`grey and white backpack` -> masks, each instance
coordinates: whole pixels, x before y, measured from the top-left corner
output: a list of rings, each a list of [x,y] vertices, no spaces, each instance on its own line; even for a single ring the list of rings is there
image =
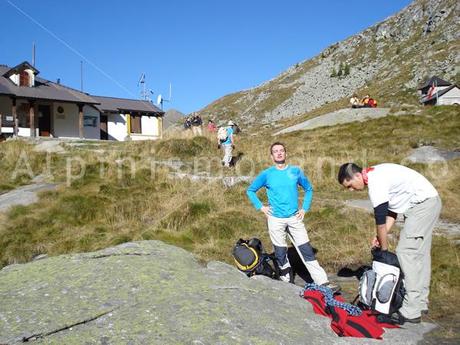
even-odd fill
[[[359,287],[359,301],[363,307],[385,314],[390,315],[398,310],[402,305],[405,292],[404,283],[404,276],[400,268],[394,264],[390,264],[376,260],[375,254],[372,264],[372,268],[364,272],[360,280]],[[387,252],[385,256],[397,255]]]

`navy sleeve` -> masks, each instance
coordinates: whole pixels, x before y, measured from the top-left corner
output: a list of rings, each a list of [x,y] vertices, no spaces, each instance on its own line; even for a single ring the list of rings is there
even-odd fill
[[[386,217],[388,214],[388,207],[389,203],[387,202],[380,204],[376,207],[374,209],[374,214],[376,222],[377,225],[381,225],[386,224]]]

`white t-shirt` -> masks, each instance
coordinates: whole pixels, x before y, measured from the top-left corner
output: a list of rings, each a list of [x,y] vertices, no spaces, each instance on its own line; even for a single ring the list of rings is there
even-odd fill
[[[395,164],[387,163],[374,166],[374,170],[368,172],[368,189],[369,197],[374,207],[389,201],[389,210],[398,213],[403,213],[412,206],[429,198],[437,196],[438,193],[431,183],[421,174],[407,167]]]

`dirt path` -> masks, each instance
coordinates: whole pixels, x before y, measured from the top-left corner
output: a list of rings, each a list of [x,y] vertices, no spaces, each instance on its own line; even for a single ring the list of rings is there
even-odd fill
[[[11,207],[17,205],[28,205],[34,203],[38,201],[38,197],[37,193],[42,191],[53,190],[56,188],[57,184],[45,183],[33,183],[35,184],[26,185],[10,191],[6,193],[0,195],[0,212],[5,212]]]
[[[390,110],[389,108],[366,108],[356,109],[349,108],[345,109],[342,109],[323,115],[308,120],[281,130],[273,134],[274,136],[300,130],[306,130],[320,127],[337,125],[338,124],[343,124],[357,121],[362,122],[371,119],[383,117],[387,116]]]
[[[449,222],[444,220],[439,220],[433,232],[434,235],[440,235],[444,236],[452,241],[457,244],[460,244],[460,224],[456,223]],[[365,199],[358,199],[356,200],[346,200],[344,205],[366,211],[370,213],[374,211],[369,200]],[[398,216],[397,223],[398,226],[402,226],[404,220]]]

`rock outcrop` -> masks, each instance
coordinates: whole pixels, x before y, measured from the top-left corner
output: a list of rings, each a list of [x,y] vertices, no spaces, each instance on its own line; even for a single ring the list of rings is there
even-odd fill
[[[314,314],[309,303],[299,297],[299,287],[259,276],[250,280],[233,267],[220,262],[211,262],[205,268],[189,252],[157,241],[145,241],[125,244],[92,253],[67,255],[42,259],[25,264],[7,266],[0,271],[0,344],[18,344],[24,342],[56,344],[225,344],[375,344],[376,341],[337,337],[329,327],[329,320]],[[432,326],[424,323],[386,331],[382,344],[416,344]]]
[[[359,108],[357,109],[343,109],[323,115],[314,118],[289,127],[276,132],[272,135],[278,135],[288,133],[299,130],[307,130],[322,127],[331,126],[353,122],[362,122],[368,120],[387,116],[390,110],[387,108]]]

